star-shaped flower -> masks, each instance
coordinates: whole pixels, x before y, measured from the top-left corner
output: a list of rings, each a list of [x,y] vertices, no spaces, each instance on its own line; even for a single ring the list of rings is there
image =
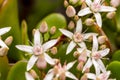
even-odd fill
[[[72,69],[72,66],[77,62],[75,61],[69,63],[66,65],[65,63],[62,67],[60,63],[56,64],[53,69],[50,69],[46,75],[44,79],[45,80],[51,80],[56,79],[59,80],[57,79],[64,80],[65,80],[67,76],[68,77],[72,79],[77,80],[78,80],[72,73],[68,71],[71,67]]]
[[[93,3],[92,0],[85,0],[85,1],[88,6],[89,7],[87,7],[83,9],[78,12],[78,16],[85,16],[85,15],[93,13],[95,17],[97,23],[99,27],[102,27],[102,21],[101,16],[99,12],[112,12],[116,10],[116,8],[108,6],[106,6],[102,5],[103,1],[101,0],[93,0]]]
[[[95,68],[96,74],[100,74],[100,69],[103,73],[104,71],[105,73],[106,69],[101,59],[109,53],[110,49],[108,48],[101,50],[98,51],[98,45],[97,36],[93,36],[93,45],[92,50],[90,54],[87,56],[89,57],[88,60],[83,68],[83,72],[91,67],[92,65],[93,64]]]
[[[78,46],[83,47],[85,46],[83,45],[85,40],[89,38],[89,37],[93,35],[98,35],[95,33],[82,33],[82,22],[80,18],[77,22],[76,28],[74,33],[71,32],[67,30],[63,29],[59,29],[64,35],[71,39],[71,42],[69,44],[67,48],[66,54],[68,54],[74,49],[76,45],[80,45]]]
[[[110,75],[110,71],[107,71],[98,75],[91,73],[86,73],[85,76],[86,74],[88,79],[97,80],[108,80],[108,79]]]
[[[56,44],[58,40],[57,39],[51,40],[43,44],[42,43],[42,39],[41,41],[40,37],[41,39],[39,30],[36,30],[34,36],[34,45],[33,46],[21,45],[16,45],[16,46],[18,49],[29,53],[33,55],[31,56],[30,60],[28,62],[27,67],[27,71],[29,71],[34,65],[38,59],[38,58],[42,58],[41,57],[45,59],[46,62],[52,65],[54,65],[54,61],[46,52],[47,50]]]

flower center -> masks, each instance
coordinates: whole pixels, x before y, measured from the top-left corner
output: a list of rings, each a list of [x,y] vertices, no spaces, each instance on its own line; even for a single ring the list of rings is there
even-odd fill
[[[34,55],[39,55],[43,53],[43,48],[41,46],[37,45],[36,46],[35,45],[33,49]]]
[[[93,12],[98,12],[100,9],[101,8],[101,4],[98,2],[94,2],[90,5],[92,6],[90,7]]]
[[[75,42],[79,42],[83,41],[83,35],[82,35],[78,32],[76,32],[73,36],[73,38]]]
[[[101,58],[101,55],[100,54],[96,52],[97,53],[93,53],[92,56],[95,60],[96,58],[96,60]]]

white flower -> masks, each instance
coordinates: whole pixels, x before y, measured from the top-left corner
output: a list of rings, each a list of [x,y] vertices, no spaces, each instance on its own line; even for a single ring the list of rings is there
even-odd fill
[[[93,13],[95,17],[97,23],[99,27],[102,27],[102,21],[101,16],[99,12],[111,12],[116,10],[116,8],[108,6],[105,6],[100,3],[104,3],[103,2],[102,0],[93,0],[93,2],[90,0],[85,0],[85,1],[88,6],[88,7],[85,8],[79,11],[78,14],[80,16],[85,16],[85,15]]]
[[[85,76],[86,74],[88,79],[97,80],[108,80],[108,79],[110,75],[110,71],[107,71],[98,75],[91,73],[86,73]]]
[[[95,68],[96,74],[100,74],[100,69],[102,72],[106,72],[106,69],[101,59],[109,53],[110,49],[108,48],[101,50],[98,51],[98,45],[97,36],[93,36],[93,45],[92,50],[90,54],[87,56],[89,57],[88,60],[83,68],[83,72],[91,67],[92,65],[93,64]]]
[[[26,80],[35,80],[29,72],[25,72],[25,76]]]
[[[52,65],[54,65],[54,61],[46,52],[47,50],[56,44],[58,40],[57,39],[51,40],[43,44],[42,43],[39,30],[36,30],[34,36],[34,45],[33,46],[21,45],[16,45],[16,47],[20,50],[33,54],[28,62],[27,67],[27,71],[29,71],[34,65],[38,59],[39,57],[40,59],[40,56],[45,59],[46,62]]]
[[[71,67],[72,69],[72,67],[76,62],[77,61],[72,61],[74,62],[71,62],[66,65],[66,64],[62,66],[61,65],[60,63],[56,64],[53,69],[50,69],[46,75],[44,79],[45,80],[53,80],[55,78],[56,79],[65,80],[66,77],[68,77],[74,80],[78,80],[72,73],[68,71]]]
[[[94,33],[89,33],[83,34],[82,31],[82,22],[80,18],[77,22],[76,29],[74,33],[71,32],[67,30],[63,29],[59,29],[64,35],[71,39],[71,41],[68,46],[67,49],[66,54],[68,54],[74,49],[76,45],[80,45],[78,46],[83,47],[85,46],[83,45],[85,40],[89,38],[89,37],[93,35],[98,35]]]
[[[11,27],[4,27],[6,28],[1,28],[0,31],[0,36],[8,32],[9,30],[10,32]]]

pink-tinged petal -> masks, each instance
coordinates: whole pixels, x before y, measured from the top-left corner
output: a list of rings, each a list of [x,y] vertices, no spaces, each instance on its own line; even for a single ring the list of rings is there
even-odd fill
[[[81,43],[76,43],[82,48],[87,48],[85,42],[79,42]]]
[[[37,45],[41,45],[40,38],[40,33],[38,29],[36,31],[35,29],[34,38],[34,44]]]
[[[97,36],[93,36],[93,43],[92,52],[96,52],[98,49],[98,43]]]
[[[4,27],[6,28],[1,28],[0,31],[0,36],[8,32],[9,30],[10,32],[11,27]]]
[[[94,3],[96,3],[100,4],[101,0],[94,0]]]
[[[67,30],[63,29],[59,29],[62,33],[63,34],[71,39],[72,39],[73,33]]]
[[[102,57],[103,57],[107,55],[109,53],[110,49],[108,48],[106,48],[106,49],[98,51],[98,54],[99,52]]]
[[[47,73],[47,74],[43,80],[53,80],[54,73],[52,72],[51,72]]]
[[[86,69],[91,67],[92,66],[92,62],[90,57],[83,68],[83,72],[82,70],[83,73]]]
[[[116,11],[116,8],[108,6],[101,6],[101,10],[100,8],[99,12],[111,12]]]
[[[108,80],[108,79],[110,75],[110,71],[106,71],[108,72],[105,72],[99,75],[98,78],[100,78],[102,80]],[[113,78],[112,80],[114,80]],[[115,78],[115,80],[116,80],[116,79]]]
[[[68,54],[75,48],[76,44],[74,41],[71,41],[67,48],[66,54]]]
[[[98,63],[100,68],[103,73],[106,72],[106,69],[103,63],[99,58],[97,61],[97,63]]]
[[[77,62],[75,61],[68,63],[66,67],[67,69],[68,70],[73,67],[73,65]]]
[[[90,7],[92,3],[92,1],[90,0],[85,0],[86,4]]]
[[[99,34],[95,33],[85,33],[84,36],[84,40],[85,40],[92,36],[97,36]]]
[[[51,65],[54,65],[55,63],[54,59],[53,59],[46,53],[44,53],[45,60]]]
[[[94,13],[97,25],[100,27],[102,27],[102,19],[100,13]]]
[[[38,59],[38,56],[32,55],[29,61],[28,62],[27,67],[27,71],[29,71],[34,65]]]
[[[58,40],[56,39],[52,40],[51,40],[43,44],[42,46],[44,50],[45,51],[50,48],[56,44]]]
[[[26,72],[25,71],[25,76],[26,80],[35,80],[30,73]]]
[[[76,29],[75,33],[76,32],[77,32],[81,33],[82,31],[82,22],[80,18],[77,22]]]
[[[89,9],[91,8],[86,7],[88,8],[85,8],[81,10],[78,12],[78,16],[84,16],[93,12]]]
[[[70,78],[76,80],[78,80],[77,77],[75,77],[72,73],[67,71],[66,73],[65,71],[65,75]]]
[[[96,75],[92,73],[87,73],[84,75],[87,75],[87,78],[94,80],[96,80]]]
[[[4,47],[8,48],[6,44],[0,39],[0,47]]]
[[[31,54],[33,53],[33,47],[32,46],[22,45],[16,45],[16,48],[20,49],[19,50],[27,52]]]
[[[95,72],[97,76],[100,74],[100,68],[98,64],[95,60],[96,59],[92,59],[93,64],[95,68]]]

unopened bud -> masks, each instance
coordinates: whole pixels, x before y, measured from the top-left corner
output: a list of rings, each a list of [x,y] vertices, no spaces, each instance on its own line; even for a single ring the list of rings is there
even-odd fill
[[[51,53],[55,55],[56,53],[57,55],[57,47],[54,47],[50,49]]]
[[[107,46],[103,44],[103,45],[100,46],[100,49],[106,49]]]
[[[115,16],[116,12],[110,12],[108,13],[107,13],[106,17],[109,19],[113,19]]]
[[[66,13],[68,17],[74,17],[76,13],[76,11],[74,7],[69,5],[66,10]]]
[[[83,62],[79,62],[79,64],[77,66],[77,70],[82,71],[84,63]]]
[[[91,36],[88,38],[88,42],[92,42],[93,40],[93,36]]]
[[[99,36],[98,39],[98,43],[101,44],[105,43],[106,41],[106,36]]]
[[[38,78],[38,76],[36,72],[32,69],[31,68],[30,73],[34,79]]]
[[[85,24],[88,26],[92,26],[94,24],[94,20],[90,18],[89,18],[85,20]]]
[[[4,56],[8,54],[7,53],[9,49],[8,47],[1,47],[0,50],[0,56]]]
[[[120,4],[120,0],[111,0],[110,3],[113,7],[118,7]]]
[[[45,69],[47,67],[47,63],[43,56],[40,56],[37,61],[36,66],[40,69]]]
[[[85,73],[81,78],[80,80],[88,80],[87,77],[87,75]]]
[[[64,5],[65,7],[69,6],[69,4],[67,0],[64,0]]]
[[[75,51],[73,55],[75,57],[79,57],[80,53],[77,51]]]
[[[73,21],[70,21],[68,25],[68,29],[70,29],[70,30],[74,29],[75,25]]]
[[[50,30],[50,34],[53,34],[51,35],[55,34],[56,30],[56,26],[52,26]]]
[[[74,5],[80,0],[69,0],[69,3]]]
[[[39,29],[41,33],[46,33],[48,30],[48,26],[46,22],[45,21],[41,23],[40,28],[41,29]]]
[[[32,35],[34,35],[36,30],[37,29],[33,29],[32,31]]]
[[[13,37],[11,36],[10,36],[6,39],[4,40],[6,41],[4,41],[6,45],[9,45],[7,46],[11,45],[12,41],[13,41]]]
[[[75,15],[74,18],[75,21],[78,21],[79,20],[79,16],[77,15]]]

